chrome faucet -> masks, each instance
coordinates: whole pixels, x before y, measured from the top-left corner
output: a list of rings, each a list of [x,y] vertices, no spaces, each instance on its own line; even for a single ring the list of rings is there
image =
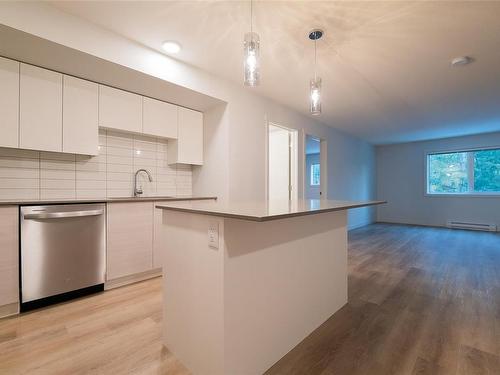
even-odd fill
[[[145,169],[139,169],[135,172],[134,183],[134,197],[137,197],[143,194],[142,186],[138,187],[137,186],[137,177],[140,172],[145,172],[148,176],[150,182],[154,181],[150,173],[150,172]]]

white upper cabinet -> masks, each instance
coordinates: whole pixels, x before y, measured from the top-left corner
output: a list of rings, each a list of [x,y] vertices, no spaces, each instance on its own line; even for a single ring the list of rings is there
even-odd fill
[[[20,89],[19,148],[60,152],[62,151],[62,74],[33,66],[21,63],[20,68]]]
[[[106,86],[99,85],[99,126],[114,129],[138,133],[142,133],[142,96]]]
[[[167,149],[167,156],[169,164],[173,164],[180,163],[182,164],[203,165],[203,114],[199,112],[181,107],[178,107],[178,136],[177,140],[169,141]]]
[[[19,75],[20,63],[16,61],[11,60],[0,57],[0,147],[19,147]]]
[[[98,86],[96,83],[64,75],[63,81],[63,152],[79,154],[94,155],[98,155]]]
[[[177,127],[178,107],[174,105],[164,102],[146,97],[143,97],[143,133],[154,136],[177,139]]]

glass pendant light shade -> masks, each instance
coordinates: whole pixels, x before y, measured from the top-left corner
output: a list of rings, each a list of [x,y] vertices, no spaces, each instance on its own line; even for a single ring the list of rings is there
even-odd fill
[[[316,77],[310,80],[310,113],[314,115],[318,115],[321,114],[321,79],[320,77]]]
[[[244,41],[244,84],[248,86],[258,86],[260,79],[260,46],[259,35],[253,32],[249,32],[245,34]]]

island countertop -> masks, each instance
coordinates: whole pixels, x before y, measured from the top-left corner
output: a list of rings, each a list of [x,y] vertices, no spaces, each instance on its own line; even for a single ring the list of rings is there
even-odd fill
[[[165,202],[159,203],[155,207],[159,209],[214,216],[244,220],[261,222],[322,213],[377,205],[386,203],[386,201],[352,201],[330,200],[308,199],[301,199],[296,201],[257,201],[235,202],[211,201],[199,201]]]

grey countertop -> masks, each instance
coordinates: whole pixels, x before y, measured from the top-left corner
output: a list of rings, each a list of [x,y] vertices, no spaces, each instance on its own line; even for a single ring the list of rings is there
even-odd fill
[[[382,204],[387,203],[384,201],[350,201],[305,199],[294,201],[274,201],[268,202],[264,201],[242,202],[199,201],[170,202],[156,204],[156,208],[175,211],[215,216],[260,222],[322,213],[327,212],[338,211]]]
[[[85,199],[63,199],[41,200],[0,200],[0,205],[33,205],[62,204],[96,203],[129,202],[142,202],[155,201],[159,202],[178,201],[207,200],[216,200],[218,197],[206,196],[188,196],[190,197],[182,196],[178,197],[172,196],[149,196],[147,197],[127,197],[107,198]]]

